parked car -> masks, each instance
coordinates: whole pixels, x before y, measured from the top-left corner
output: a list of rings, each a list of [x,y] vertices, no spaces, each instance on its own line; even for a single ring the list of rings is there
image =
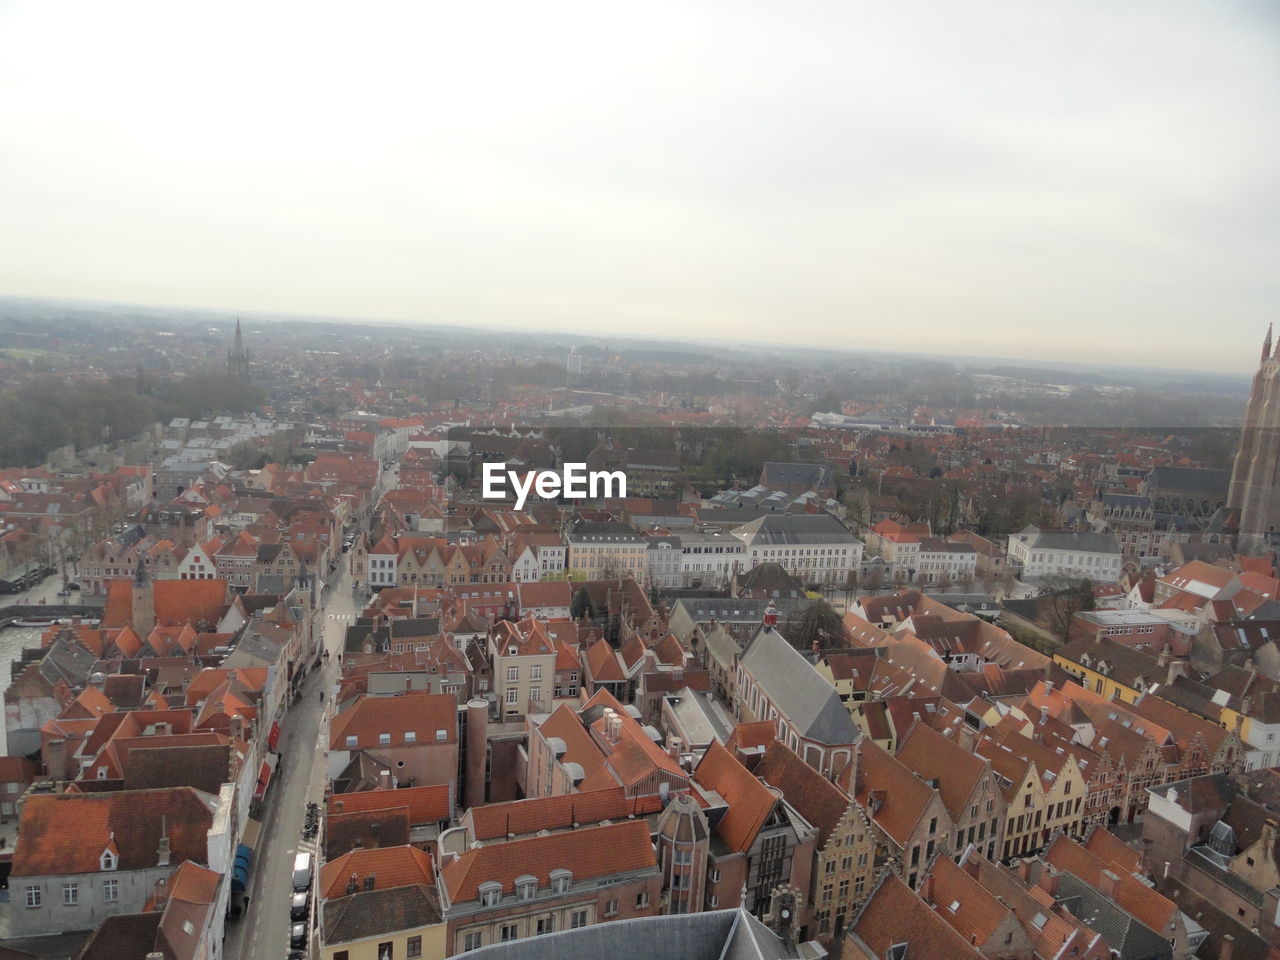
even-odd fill
[[[292,885],[294,892],[307,892],[311,883],[311,853],[303,851],[296,854],[292,878]]]
[[[81,584],[75,580],[71,580],[66,583],[65,588],[71,591],[77,591],[81,589]]]
[[[304,922],[297,922],[292,924],[290,931],[290,946],[294,948],[305,948],[308,940],[307,931],[307,924]]]

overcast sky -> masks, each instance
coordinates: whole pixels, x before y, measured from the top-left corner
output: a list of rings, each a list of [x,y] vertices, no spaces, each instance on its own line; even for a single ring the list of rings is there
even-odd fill
[[[375,4],[0,3],[0,293],[486,325],[803,342],[843,346],[1250,371],[1280,296],[1280,5],[1271,0],[833,2],[472,2]]]

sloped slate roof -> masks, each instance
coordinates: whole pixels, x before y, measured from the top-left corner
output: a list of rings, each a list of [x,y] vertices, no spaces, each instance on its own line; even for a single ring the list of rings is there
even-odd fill
[[[1101,935],[1111,949],[1117,952],[1122,960],[1131,960],[1172,957],[1172,950],[1167,940],[1138,921],[1099,891],[1070,872],[1064,870],[1058,877],[1057,898],[1075,917]]]
[[[325,944],[340,944],[412,929],[442,922],[440,910],[426,886],[417,884],[359,892],[325,903],[323,940]]]
[[[852,744],[861,737],[861,731],[853,721],[833,686],[816,672],[808,661],[786,641],[776,629],[761,629],[740,658],[744,666],[777,707],[795,727],[800,736],[826,744]]]
[[[612,960],[652,960],[655,956],[668,960],[783,960],[796,955],[771,930],[743,909],[628,919],[561,931],[550,935],[491,945],[470,953],[477,960],[560,960],[565,957],[608,957]]]

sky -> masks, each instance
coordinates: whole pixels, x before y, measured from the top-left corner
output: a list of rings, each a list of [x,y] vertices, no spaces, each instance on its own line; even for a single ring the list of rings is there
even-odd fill
[[[649,336],[676,336],[1250,372],[1280,297],[1280,5],[1268,0],[1030,3],[1025,0],[764,3],[753,0],[497,3],[0,3],[0,294]]]

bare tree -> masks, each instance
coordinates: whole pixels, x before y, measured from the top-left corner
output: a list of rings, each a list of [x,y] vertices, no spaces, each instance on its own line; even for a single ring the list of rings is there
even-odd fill
[[[984,592],[988,595],[993,594],[998,580],[997,574],[994,568],[989,564],[984,564],[977,572],[979,581],[982,585]]]
[[[856,567],[852,567],[848,572],[842,590],[845,597],[845,608],[848,609],[853,599],[856,599],[858,587],[860,570]]]
[[[1076,613],[1094,610],[1095,602],[1092,582],[1086,578],[1046,577],[1042,582],[1043,600],[1038,603],[1038,608],[1048,627],[1063,641],[1067,639],[1073,619]]]
[[[884,576],[883,569],[877,565],[868,571],[864,588],[870,593],[874,595],[882,589],[884,582]]]

